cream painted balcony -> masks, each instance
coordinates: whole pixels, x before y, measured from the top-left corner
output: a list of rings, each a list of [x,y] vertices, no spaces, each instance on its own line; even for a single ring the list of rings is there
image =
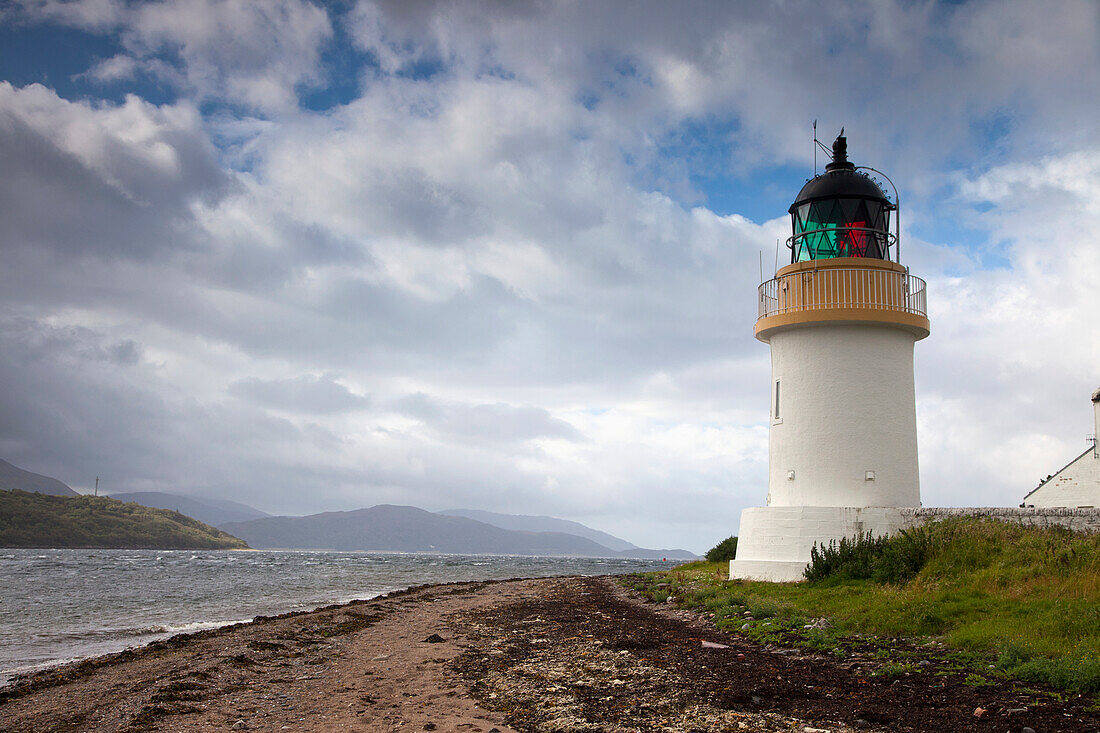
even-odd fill
[[[926,282],[920,278],[910,275],[905,267],[891,261],[868,258],[835,258],[798,262],[781,268],[774,278],[761,284],[759,288],[759,312],[754,331],[759,340],[768,342],[775,329],[842,323],[878,324],[896,327],[912,332],[918,340],[928,336],[930,328],[926,310]]]

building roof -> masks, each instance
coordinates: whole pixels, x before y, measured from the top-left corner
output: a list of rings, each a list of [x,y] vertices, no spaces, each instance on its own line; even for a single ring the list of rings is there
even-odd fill
[[[1021,505],[1025,504],[1028,497],[1029,497],[1054,479],[1065,470],[1081,459],[1095,450],[1091,445],[1081,454],[1076,457],[1056,472],[1045,479],[1041,481],[1039,485],[1025,496]]]

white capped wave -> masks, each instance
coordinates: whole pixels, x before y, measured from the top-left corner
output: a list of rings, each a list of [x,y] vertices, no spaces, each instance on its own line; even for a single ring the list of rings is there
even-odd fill
[[[173,624],[166,624],[149,627],[142,632],[150,634],[167,633],[173,634],[194,632],[211,629],[219,628],[239,623],[246,623],[251,622],[254,618],[240,618],[242,619],[218,621],[201,621]]]

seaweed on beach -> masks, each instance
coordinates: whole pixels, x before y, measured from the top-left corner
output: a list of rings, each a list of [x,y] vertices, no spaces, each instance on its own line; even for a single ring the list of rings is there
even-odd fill
[[[702,615],[666,604],[625,599],[610,579],[578,578],[547,582],[543,594],[467,615],[471,646],[453,662],[453,669],[465,678],[479,705],[504,714],[509,724],[521,731],[584,730],[801,730],[806,727],[845,731],[861,728],[949,733],[979,729],[1094,731],[1100,728],[1100,717],[1085,698],[1071,698],[1023,689],[995,674],[983,675],[979,685],[968,670],[914,656],[910,664],[891,667],[872,644],[843,656],[769,642],[762,645],[738,634],[718,631]],[[913,648],[896,650],[928,654],[928,650]]]

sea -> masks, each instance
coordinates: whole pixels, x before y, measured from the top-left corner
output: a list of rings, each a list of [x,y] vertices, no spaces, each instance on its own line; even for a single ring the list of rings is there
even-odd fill
[[[14,676],[89,657],[120,651],[178,634],[217,627],[271,615],[363,599],[421,584],[529,577],[622,574],[668,568],[668,562],[626,559],[408,554],[365,552],[289,551],[40,550],[0,549],[0,685],[7,684]]]

